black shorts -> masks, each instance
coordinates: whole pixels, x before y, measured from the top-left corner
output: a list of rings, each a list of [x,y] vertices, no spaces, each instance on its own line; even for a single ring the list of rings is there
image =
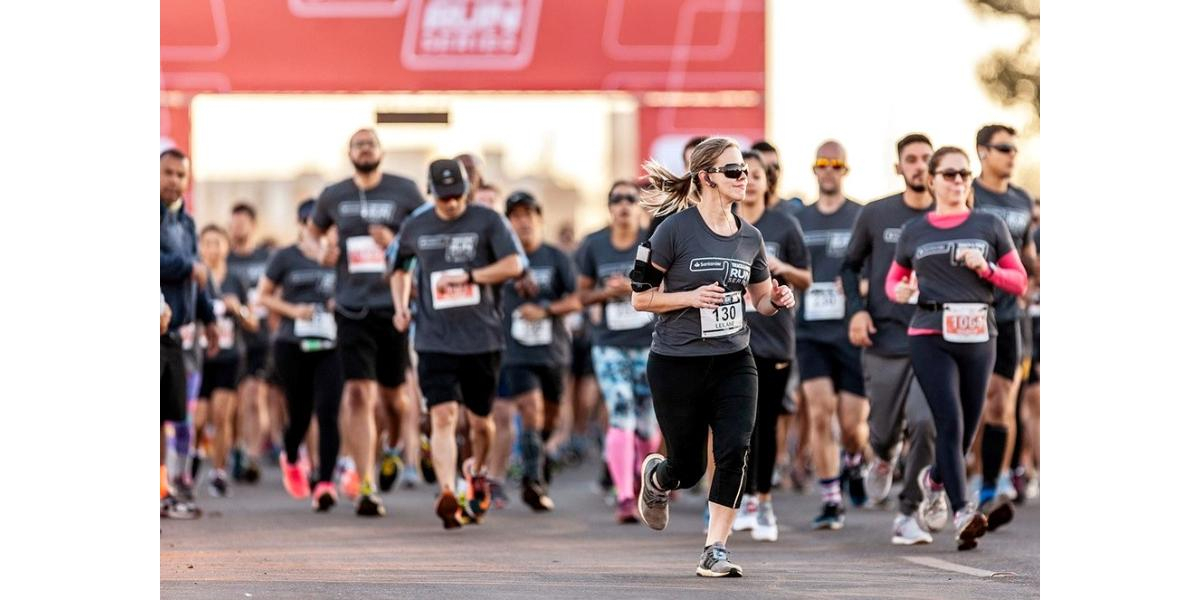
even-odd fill
[[[592,361],[591,342],[591,335],[580,335],[572,338],[571,351],[571,363],[570,370],[572,377],[579,378],[594,376],[594,366]]]
[[[391,388],[397,387],[404,383],[408,362],[408,336],[396,330],[393,324],[393,311],[371,310],[360,318],[353,318],[358,315],[353,311],[349,317],[340,309],[335,314],[337,329],[337,349],[345,380],[375,380],[381,386]]]
[[[1015,381],[1021,361],[1021,341],[1019,325],[1016,321],[997,322],[998,333],[996,347],[997,347],[995,364],[993,370],[993,374]]]
[[[429,408],[448,402],[458,402],[478,416],[490,415],[498,380],[500,352],[464,355],[429,352],[419,352],[417,369],[420,388]]]
[[[846,340],[830,343],[798,338],[796,342],[797,360],[799,364],[801,382],[826,377],[832,380],[835,391],[849,393],[865,397],[865,388],[861,363],[861,349],[855,347]]]
[[[266,378],[268,362],[269,350],[267,346],[259,347],[249,346],[247,349],[245,357],[245,364],[239,375],[238,380],[239,383],[246,378],[251,377],[261,379]]]
[[[501,368],[500,387],[504,392],[500,398],[511,399],[535,389],[541,389],[544,402],[557,405],[560,403],[564,387],[564,370],[560,367],[541,365],[511,365]]]
[[[181,343],[178,339],[169,334],[160,336],[160,424],[169,421],[181,421],[186,419],[187,413],[187,380]]]
[[[232,391],[236,391],[238,380],[238,366],[236,362],[213,362],[209,361],[204,363],[202,374],[200,391],[198,398],[210,400],[214,391],[220,389]]]
[[[1032,351],[1031,355],[1032,361],[1029,375],[1027,382],[1031,384],[1040,383],[1040,318],[1035,316],[1032,320],[1032,341],[1031,339]]]

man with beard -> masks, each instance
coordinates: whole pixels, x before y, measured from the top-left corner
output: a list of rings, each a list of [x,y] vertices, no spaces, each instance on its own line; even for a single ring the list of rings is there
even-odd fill
[[[903,192],[867,204],[856,221],[841,272],[849,320],[849,339],[853,345],[864,349],[862,359],[867,395],[870,401],[869,442],[875,454],[867,471],[865,485],[868,499],[877,505],[887,499],[897,462],[903,434],[911,443],[904,468],[904,487],[900,494],[899,513],[894,520],[892,544],[903,545],[933,542],[931,536],[921,528],[916,512],[922,498],[918,474],[932,462],[935,430],[928,403],[914,375],[909,354],[907,328],[916,307],[915,303],[903,305],[890,302],[885,292],[887,275],[903,225],[927,213],[934,204],[925,184],[933,145],[925,135],[914,133],[898,141],[896,172],[904,178],[906,188]],[[937,514],[923,515],[923,522],[933,531],[942,529],[948,517],[948,509],[943,501],[927,504]],[[859,284],[864,266],[868,269],[869,291],[865,300],[860,293]]]
[[[322,240],[322,264],[337,265],[336,306],[337,348],[345,379],[342,402],[345,410],[343,439],[357,469],[345,478],[343,487],[349,497],[358,496],[356,511],[360,516],[382,516],[385,511],[372,481],[376,432],[374,410],[380,399],[396,419],[402,411],[401,386],[404,382],[408,357],[407,336],[393,325],[394,310],[385,272],[386,265],[385,250],[395,236],[406,217],[425,202],[412,179],[384,173],[380,168],[383,152],[379,138],[372,129],[359,129],[349,140],[349,157],[355,169],[354,176],[323,189],[309,227],[318,239],[331,227],[337,227],[338,243],[336,247]]]

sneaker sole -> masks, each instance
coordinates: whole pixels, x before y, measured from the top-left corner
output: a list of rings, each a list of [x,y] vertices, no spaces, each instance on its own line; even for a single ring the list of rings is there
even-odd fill
[[[365,508],[360,505],[360,507],[356,508],[356,515],[362,517],[381,517],[386,515],[386,509],[381,505],[376,505],[374,509]]]
[[[769,542],[778,542],[778,535],[777,531],[774,535],[769,535],[759,534],[752,531],[751,537],[754,541]]]
[[[742,577],[742,572],[740,568],[736,569],[732,569],[727,573],[721,573],[712,571],[701,567],[697,567],[696,574],[703,577]]]
[[[932,539],[919,538],[917,539],[910,539],[898,536],[893,536],[890,542],[894,545],[903,546],[909,546],[927,544],[932,543]]]
[[[330,495],[324,494],[317,499],[317,503],[314,508],[315,512],[327,512],[336,504],[336,500]]]
[[[640,519],[645,525],[653,530],[659,531],[664,530],[669,522],[669,505],[664,507],[664,519],[661,527],[656,527],[650,524],[645,517],[646,507],[643,494],[638,494],[638,515]],[[651,460],[664,460],[665,458],[659,454],[651,454],[644,459],[641,466],[640,477],[643,481],[643,487],[645,481],[647,466]]]
[[[844,526],[844,522],[834,522],[830,523],[817,523],[813,524],[813,530],[841,530]]]
[[[1014,515],[1014,511],[1010,502],[1004,502],[987,514],[987,531],[994,531],[1004,525],[1012,521]]]
[[[974,549],[977,545],[977,539],[984,536],[987,531],[987,523],[985,518],[980,515],[976,515],[962,532],[955,538],[958,545],[958,550],[962,551]]]
[[[457,515],[459,508],[457,500],[451,496],[443,496],[438,502],[435,508],[436,513],[443,523],[444,529],[452,529],[461,528],[462,524]]]

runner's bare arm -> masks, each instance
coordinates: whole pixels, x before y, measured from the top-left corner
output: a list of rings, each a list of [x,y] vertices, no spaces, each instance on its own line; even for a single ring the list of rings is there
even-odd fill
[[[471,270],[471,275],[474,282],[483,285],[495,285],[520,276],[523,271],[519,254],[514,253],[485,267]]]

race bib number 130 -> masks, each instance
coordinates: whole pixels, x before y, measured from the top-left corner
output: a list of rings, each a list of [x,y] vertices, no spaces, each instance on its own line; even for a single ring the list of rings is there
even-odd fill
[[[725,292],[722,305],[712,309],[700,309],[701,333],[703,338],[723,337],[738,333],[742,330],[744,322],[744,304],[741,292]]]

